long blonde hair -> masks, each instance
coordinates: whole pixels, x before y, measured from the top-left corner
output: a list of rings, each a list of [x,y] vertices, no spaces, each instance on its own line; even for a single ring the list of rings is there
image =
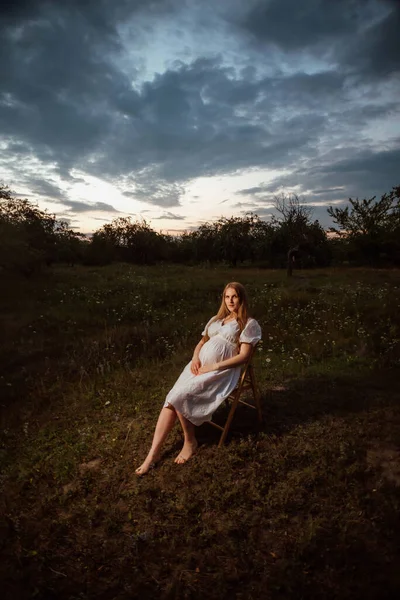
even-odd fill
[[[222,295],[222,299],[220,307],[216,316],[213,321],[226,319],[225,318],[231,314],[226,305],[225,298],[226,291],[230,288],[233,288],[237,294],[240,302],[237,315],[237,321],[239,326],[240,332],[242,332],[246,324],[249,317],[248,308],[248,300],[247,293],[244,287],[241,283],[237,282],[231,282],[225,285]],[[208,340],[208,334],[204,337]]]

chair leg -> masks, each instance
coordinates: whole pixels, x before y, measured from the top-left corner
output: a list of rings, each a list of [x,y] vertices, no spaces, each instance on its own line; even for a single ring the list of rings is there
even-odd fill
[[[224,443],[226,438],[232,421],[237,407],[239,402],[240,392],[240,388],[235,395],[235,397],[232,403],[231,409],[230,409],[227,420],[224,427],[221,437],[218,444],[218,447],[221,447]]]
[[[249,368],[249,372],[251,383],[255,404],[257,410],[257,414],[259,423],[262,423],[263,419],[262,413],[261,406],[260,394],[256,382],[252,365],[250,365]]]
[[[224,443],[236,410],[240,400],[240,396],[242,392],[243,385],[245,382],[250,383],[250,385],[253,395],[259,423],[263,421],[260,396],[256,382],[252,365],[248,363],[247,364],[242,374],[239,385],[234,395],[230,411],[229,412],[228,417],[222,432],[218,445],[220,448]]]

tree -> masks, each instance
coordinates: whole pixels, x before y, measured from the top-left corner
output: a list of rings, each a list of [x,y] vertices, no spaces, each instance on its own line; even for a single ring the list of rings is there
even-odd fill
[[[244,261],[252,258],[253,236],[253,231],[255,224],[258,220],[258,216],[250,213],[242,217],[221,218],[215,223],[216,237],[216,252],[220,259],[227,261],[231,266],[236,267],[238,261]]]
[[[26,275],[30,275],[44,265],[48,266],[55,262],[66,262],[73,264],[82,258],[82,235],[73,231],[66,221],[58,221],[55,216],[46,211],[40,210],[38,206],[25,199],[24,200],[15,198],[12,191],[7,186],[0,186],[0,265],[3,269],[20,272]]]
[[[43,264],[50,264],[54,259],[54,251],[56,240],[54,233],[56,221],[55,216],[43,211],[27,200],[16,199],[10,189],[5,186],[0,186],[0,266],[7,270],[13,270],[29,275]]]
[[[195,231],[188,233],[184,239],[182,240],[186,242],[186,248],[188,244],[189,239],[192,246],[192,256],[196,262],[204,262],[208,261],[213,262],[218,262],[222,258],[218,257],[217,246],[217,230],[214,224],[210,223],[204,223]]]
[[[280,222],[284,223],[290,232],[292,241],[297,241],[301,240],[305,229],[309,223],[312,215],[313,209],[305,204],[303,199],[302,199],[296,194],[288,194],[282,193],[274,197],[274,206],[276,211],[281,215]]]
[[[76,264],[82,262],[85,249],[87,244],[85,235],[71,229],[67,221],[57,221],[55,225],[54,232],[56,244],[55,261],[57,262],[66,263],[71,266]]]
[[[249,213],[242,217],[222,217],[215,222],[202,224],[198,229],[192,232],[187,232],[178,239],[181,249],[181,256],[184,255],[186,259],[203,262],[208,261],[212,263],[227,261],[231,266],[235,266],[239,263],[250,259],[253,263],[256,258],[263,258],[265,251],[265,241],[271,230],[271,225],[264,222],[255,214]]]
[[[351,258],[374,265],[383,259],[395,262],[400,260],[400,249],[399,245],[400,229],[400,186],[396,186],[388,193],[383,194],[380,200],[376,200],[375,196],[369,199],[362,200],[349,198],[349,205],[343,208],[329,206],[328,213],[332,218],[336,226],[329,229],[334,232],[347,244],[348,253]]]
[[[275,234],[275,227],[273,222],[260,219],[257,215],[254,216],[258,217],[254,221],[252,227],[252,235],[251,258],[252,262],[257,261],[266,261],[270,266],[272,261],[272,245]]]
[[[329,262],[329,248],[326,234],[318,220],[311,221],[313,209],[305,204],[303,200],[295,194],[289,195],[284,193],[274,198],[275,209],[281,216],[272,220],[275,227],[275,234],[272,246],[277,254],[282,257],[281,261],[285,260],[288,276],[292,275],[295,262],[299,262],[304,266],[326,266]]]
[[[144,219],[140,221],[134,221],[129,217],[120,217],[113,220],[111,224],[106,224],[93,234],[90,248],[88,248],[87,259],[90,263],[104,264],[114,260],[118,260],[140,264],[152,264],[158,260],[163,260],[168,254],[169,238],[163,234],[155,232]]]

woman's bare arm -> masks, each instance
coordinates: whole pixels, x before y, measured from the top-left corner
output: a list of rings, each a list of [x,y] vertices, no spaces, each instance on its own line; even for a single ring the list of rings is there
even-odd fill
[[[205,342],[204,337],[203,337],[196,346],[194,350],[193,357],[191,358],[195,359],[198,359],[200,351]]]
[[[252,345],[248,343],[242,343],[240,346],[239,354],[231,358],[225,360],[202,367],[198,370],[198,374],[203,374],[212,371],[222,370],[228,368],[236,367],[242,365],[247,361],[250,356],[252,349]]]
[[[199,358],[199,354],[201,349],[205,342],[205,338],[202,338],[195,348],[194,351],[191,364],[191,372],[196,375],[197,375],[201,366],[201,363]]]

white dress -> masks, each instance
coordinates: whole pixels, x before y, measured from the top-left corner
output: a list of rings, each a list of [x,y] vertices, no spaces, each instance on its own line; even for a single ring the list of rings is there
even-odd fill
[[[211,419],[214,412],[223,401],[233,391],[237,384],[240,376],[241,366],[233,367],[218,371],[213,371],[195,376],[191,371],[191,362],[189,362],[167,396],[163,407],[171,405],[192,423],[197,426]],[[255,345],[261,338],[261,329],[257,321],[251,317],[248,321],[241,334],[236,320],[230,321],[223,325],[223,320],[215,320],[214,316],[207,324],[201,335],[208,335],[210,339],[202,346],[199,356],[200,362],[204,366],[228,359],[238,354],[239,350],[238,343],[248,343]]]

